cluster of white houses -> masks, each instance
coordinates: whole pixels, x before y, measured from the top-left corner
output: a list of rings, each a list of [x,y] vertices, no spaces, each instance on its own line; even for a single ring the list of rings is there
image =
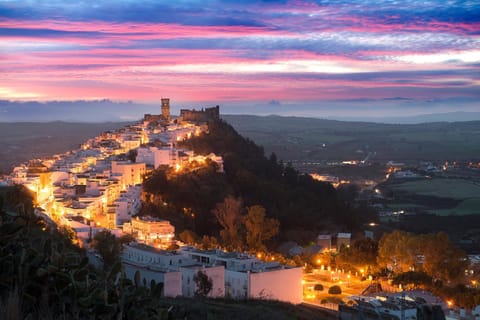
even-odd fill
[[[169,99],[162,99],[162,115],[146,115],[142,121],[115,131],[104,133],[83,143],[79,149],[44,159],[38,159],[14,168],[7,182],[24,185],[34,193],[37,206],[42,207],[57,223],[70,224],[73,217],[78,222],[81,216],[89,227],[118,230],[134,216],[138,213],[141,207],[141,184],[146,174],[161,165],[167,165],[178,169],[187,164],[195,162],[201,164],[208,159],[217,163],[219,172],[223,170],[223,159],[213,154],[206,156],[195,155],[192,151],[178,148],[176,142],[199,134],[207,129],[206,124],[193,121],[186,122],[179,118],[170,121]],[[140,232],[146,240],[151,237]]]
[[[290,268],[275,262],[266,263],[246,254],[215,251],[202,251],[192,248],[183,248],[175,252],[161,250],[170,247],[174,238],[174,227],[168,221],[146,217],[135,217],[141,208],[141,185],[146,174],[162,165],[170,166],[178,170],[185,165],[194,163],[202,165],[206,160],[216,162],[219,173],[223,171],[223,159],[213,154],[206,156],[195,155],[193,151],[177,148],[177,142],[199,134],[208,128],[204,121],[218,118],[219,106],[199,111],[182,110],[181,116],[174,120],[170,119],[169,99],[162,99],[162,115],[145,115],[143,121],[112,132],[106,132],[83,143],[79,149],[47,158],[34,160],[15,168],[7,180],[11,184],[22,184],[33,192],[37,207],[59,224],[69,225],[77,234],[80,245],[84,245],[100,230],[108,229],[117,235],[131,233],[137,241],[126,246],[123,255],[125,273],[132,279],[137,271],[148,284],[152,280],[164,284],[164,296],[194,296],[196,289],[195,275],[202,270],[212,281],[213,287],[209,294],[211,297],[254,298],[275,299],[299,304],[302,299],[302,268]]]

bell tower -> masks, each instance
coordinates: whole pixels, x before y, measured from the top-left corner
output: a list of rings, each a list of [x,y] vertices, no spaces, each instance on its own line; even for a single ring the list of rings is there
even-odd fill
[[[170,119],[170,107],[169,98],[162,98],[161,101],[161,106],[162,116],[165,120],[169,121]]]

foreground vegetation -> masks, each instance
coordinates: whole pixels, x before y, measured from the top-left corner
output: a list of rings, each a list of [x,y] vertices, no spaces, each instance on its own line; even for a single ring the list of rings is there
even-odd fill
[[[66,237],[67,233],[57,229],[33,214],[32,200],[27,191],[21,187],[0,188],[0,319],[174,319],[300,319],[318,319],[318,312],[302,307],[280,302],[252,300],[248,301],[216,300],[201,298],[192,299],[182,298],[162,298],[162,284],[148,283],[141,283],[138,276],[134,281],[127,280],[121,272],[121,266],[118,262],[106,271],[92,269],[89,265],[85,252],[72,244],[71,239]]]

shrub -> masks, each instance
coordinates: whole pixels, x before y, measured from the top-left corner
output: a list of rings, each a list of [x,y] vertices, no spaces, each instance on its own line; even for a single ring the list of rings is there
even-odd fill
[[[329,294],[341,294],[342,292],[341,288],[339,287],[341,286],[335,285],[331,287],[330,287],[328,291]]]
[[[324,289],[323,285],[321,284],[315,284],[314,289],[316,291],[323,291]]]

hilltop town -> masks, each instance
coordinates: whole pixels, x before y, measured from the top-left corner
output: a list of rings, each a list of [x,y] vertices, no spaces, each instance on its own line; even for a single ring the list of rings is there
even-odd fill
[[[244,252],[227,252],[220,250],[203,250],[189,246],[182,246],[177,252],[170,249],[181,243],[175,237],[175,226],[165,220],[147,216],[138,216],[142,203],[142,181],[158,166],[168,166],[177,172],[192,163],[201,165],[208,160],[216,164],[219,172],[223,171],[223,158],[214,154],[202,156],[177,144],[208,130],[207,123],[219,119],[219,106],[199,110],[182,109],[179,117],[171,118],[169,99],[162,99],[161,114],[145,114],[141,121],[118,130],[105,132],[83,143],[79,149],[41,159],[35,159],[14,168],[6,180],[8,184],[21,184],[34,194],[35,212],[54,224],[71,228],[75,233],[75,244],[87,249],[91,263],[101,266],[103,262],[91,245],[97,233],[107,230],[117,236],[129,235],[134,239],[123,247],[122,262],[126,275],[133,280],[137,272],[147,284],[153,280],[164,285],[164,296],[176,297],[180,296],[193,297],[199,286],[194,280],[199,271],[207,275],[212,282],[212,287],[208,294],[209,297],[253,298],[266,298],[298,304],[303,299],[302,282],[302,268],[287,266],[274,261],[266,262]]]

